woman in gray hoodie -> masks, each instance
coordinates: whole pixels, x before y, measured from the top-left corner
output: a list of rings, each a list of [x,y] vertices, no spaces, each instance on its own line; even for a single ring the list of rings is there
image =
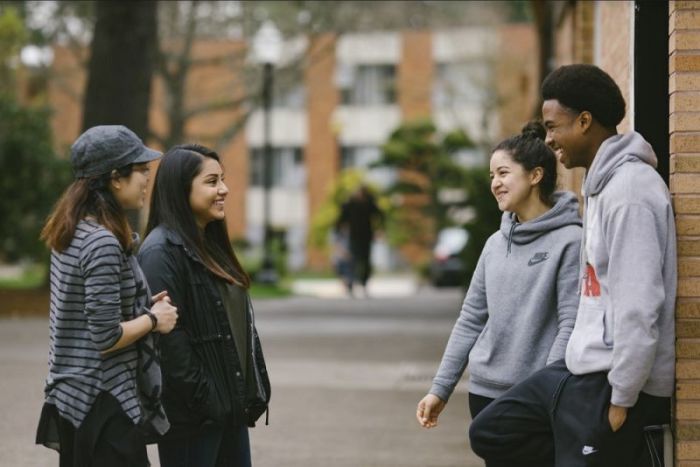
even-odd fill
[[[524,128],[522,134],[508,138],[495,147],[490,162],[491,190],[503,214],[500,230],[492,235],[486,242],[430,391],[418,404],[416,417],[423,427],[430,428],[437,425],[437,420],[465,369],[469,369],[469,403],[472,419],[492,401],[514,385],[550,363],[564,358],[567,343],[575,322],[578,298],[579,247],[582,233],[577,198],[570,192],[554,192],[556,184],[556,160],[553,153],[544,143],[545,130],[539,123],[531,123]]]

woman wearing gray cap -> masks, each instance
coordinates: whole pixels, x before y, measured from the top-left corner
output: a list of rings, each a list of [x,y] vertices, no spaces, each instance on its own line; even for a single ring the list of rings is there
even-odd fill
[[[50,282],[50,327],[49,370],[45,388],[45,401],[37,432],[37,443],[58,450],[61,467],[94,466],[149,466],[145,444],[147,433],[164,433],[170,426],[160,403],[160,371],[155,343],[156,333],[165,334],[172,330],[178,316],[165,291],[153,297],[132,252],[138,240],[129,227],[125,209],[140,209],[144,203],[149,171],[148,163],[161,155],[147,148],[131,130],[122,126],[96,126],[83,133],[72,146],[71,158],[75,179],[58,201],[42,232],[42,238],[51,249]]]

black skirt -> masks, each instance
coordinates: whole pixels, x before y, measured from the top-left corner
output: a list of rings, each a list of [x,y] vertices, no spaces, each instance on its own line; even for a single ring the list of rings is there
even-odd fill
[[[116,399],[105,391],[98,395],[90,411],[79,427],[75,428],[71,422],[61,416],[54,404],[44,403],[37,430],[36,443],[58,451],[60,467],[149,467],[144,434],[124,412]]]

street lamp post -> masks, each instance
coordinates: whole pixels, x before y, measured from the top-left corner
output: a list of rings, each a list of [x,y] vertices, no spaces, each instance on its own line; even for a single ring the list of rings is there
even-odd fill
[[[261,268],[257,276],[259,283],[274,284],[278,281],[278,276],[271,253],[271,245],[272,235],[270,223],[271,209],[272,161],[271,125],[271,113],[273,86],[274,67],[279,61],[281,55],[282,39],[281,34],[272,21],[266,20],[254,37],[253,46],[254,55],[257,62],[263,65],[262,101],[263,109],[263,222],[264,226],[263,251],[263,259]]]

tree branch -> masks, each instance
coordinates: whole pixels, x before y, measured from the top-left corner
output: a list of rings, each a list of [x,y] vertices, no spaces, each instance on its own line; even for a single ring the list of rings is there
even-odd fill
[[[224,110],[235,109],[251,99],[250,95],[245,95],[244,97],[233,99],[222,99],[208,102],[183,112],[183,118],[186,120],[207,112]]]

